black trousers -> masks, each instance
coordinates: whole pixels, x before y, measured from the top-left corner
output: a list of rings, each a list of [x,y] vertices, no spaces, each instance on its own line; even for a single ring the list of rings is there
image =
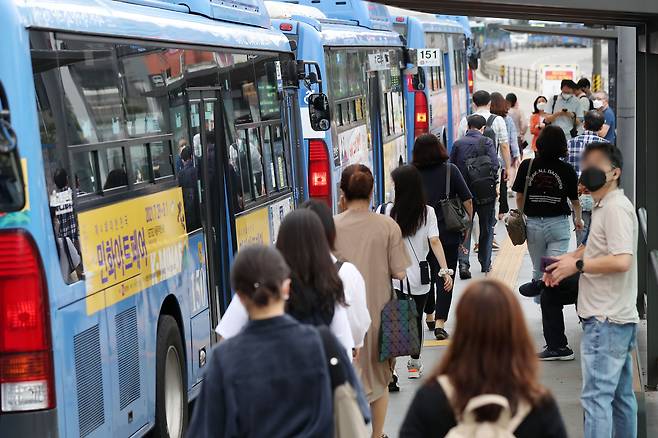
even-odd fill
[[[563,305],[577,304],[578,288],[579,273],[563,280],[557,287],[550,288],[546,288],[541,292],[540,300],[542,315],[542,321],[544,337],[548,348],[553,350],[568,346],[568,342],[565,333],[563,310]]]
[[[423,317],[423,312],[429,293],[419,295],[410,295],[415,302],[418,315],[418,322],[419,338],[421,342],[421,346],[422,348],[423,336]],[[396,289],[396,292],[398,299],[404,299],[406,294]],[[421,355],[412,355],[411,357],[414,359],[419,359]]]
[[[447,320],[452,300],[453,290],[445,291],[443,285],[443,280],[439,275],[440,266],[430,249],[431,257],[426,258],[429,261],[432,281],[427,301],[425,305],[425,313],[430,314],[435,313],[435,319]],[[452,279],[454,284],[458,260],[459,243],[446,243],[442,242],[448,268],[453,269]]]
[[[507,193],[508,190],[507,181],[504,180],[504,170],[501,174],[499,189],[499,213],[504,214],[508,213],[510,209],[509,208],[508,198]]]

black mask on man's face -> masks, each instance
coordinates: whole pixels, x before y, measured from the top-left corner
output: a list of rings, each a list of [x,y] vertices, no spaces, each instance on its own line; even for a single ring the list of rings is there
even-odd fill
[[[607,177],[606,172],[597,167],[589,167],[583,171],[580,177],[580,183],[584,185],[586,189],[591,192],[595,192],[599,190],[604,187],[607,182]]]

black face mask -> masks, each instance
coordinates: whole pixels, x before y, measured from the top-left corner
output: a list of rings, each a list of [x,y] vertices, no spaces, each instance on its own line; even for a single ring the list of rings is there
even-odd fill
[[[606,172],[596,167],[589,167],[583,171],[580,177],[580,183],[584,185],[587,190],[594,192],[600,189],[605,185],[607,181]]]

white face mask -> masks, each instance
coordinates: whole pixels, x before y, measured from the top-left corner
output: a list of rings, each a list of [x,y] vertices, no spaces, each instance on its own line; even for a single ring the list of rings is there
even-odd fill
[[[541,102],[537,104],[537,108],[540,110],[544,110],[546,107],[546,102]]]
[[[562,98],[562,99],[567,100],[569,100],[573,95],[571,94],[562,92],[561,94]]]
[[[593,105],[594,109],[598,109],[602,108],[603,104],[603,101],[596,99],[597,100],[593,100]]]

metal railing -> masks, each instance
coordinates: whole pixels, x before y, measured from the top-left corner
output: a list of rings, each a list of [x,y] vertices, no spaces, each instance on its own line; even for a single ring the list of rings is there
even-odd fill
[[[496,60],[499,50],[493,48],[482,51],[481,58],[481,72],[490,80],[503,84],[539,92],[542,84],[540,72],[537,70],[515,66],[510,66],[497,63]]]

